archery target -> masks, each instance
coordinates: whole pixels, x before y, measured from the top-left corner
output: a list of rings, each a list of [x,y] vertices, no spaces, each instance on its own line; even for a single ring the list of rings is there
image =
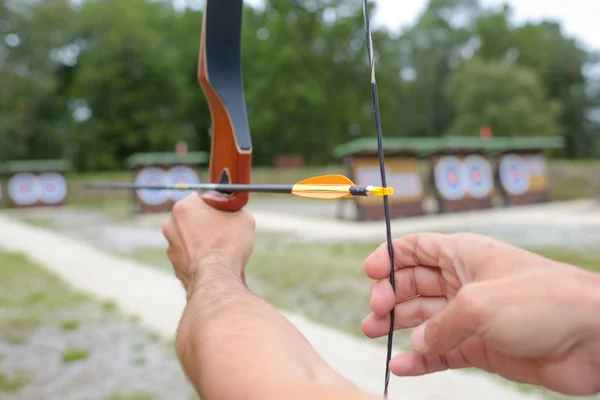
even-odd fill
[[[11,177],[8,183],[8,195],[16,205],[23,206],[30,206],[36,204],[40,197],[40,188],[38,184],[38,179],[34,174],[28,173],[18,173]]]
[[[527,163],[528,171],[529,169],[530,176],[547,176],[547,166],[545,157],[540,155],[532,155],[525,158]]]
[[[143,185],[152,185],[157,186],[168,185],[170,181],[168,173],[160,168],[151,167],[141,170],[137,176],[134,184]],[[168,191],[164,190],[156,190],[145,189],[136,191],[137,197],[145,204],[154,206],[163,204],[168,200],[169,196]]]
[[[435,167],[434,172],[434,183],[437,190],[441,196],[447,200],[459,200],[463,199],[466,193],[465,186],[464,170],[461,162],[459,158],[454,156],[445,156],[440,158]]]
[[[56,173],[44,173],[39,176],[38,181],[41,201],[45,204],[59,204],[66,198],[68,190],[67,181],[63,175]]]
[[[168,173],[171,184],[196,184],[200,183],[200,179],[198,175],[192,168],[181,166],[177,166],[170,169]],[[169,195],[172,200],[176,202],[181,200],[191,193],[193,191],[179,191],[175,190],[171,191]]]
[[[504,189],[511,195],[518,196],[527,193],[530,183],[530,176],[527,163],[523,159],[521,156],[514,154],[509,154],[502,159],[499,168],[499,175],[500,181]]]
[[[395,192],[393,196],[408,197],[413,197],[420,196],[422,191],[422,183],[419,175],[415,173],[397,173],[391,175],[390,178],[389,186],[393,188]]]
[[[493,189],[493,175],[492,168],[488,160],[482,156],[474,154],[466,157],[463,162],[465,180],[468,184],[469,192],[470,196],[474,198],[480,199],[488,197]]]
[[[356,185],[369,185],[378,186],[381,184],[381,180],[380,169],[377,167],[363,167],[358,171],[357,176],[357,180]]]

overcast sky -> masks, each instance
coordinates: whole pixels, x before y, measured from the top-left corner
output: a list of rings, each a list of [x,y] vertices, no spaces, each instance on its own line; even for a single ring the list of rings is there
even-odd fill
[[[514,22],[519,23],[526,21],[538,21],[542,19],[553,19],[559,21],[567,34],[576,38],[589,49],[600,50],[600,0],[479,0],[484,7],[500,7],[506,3],[510,4],[513,10]],[[375,0],[377,11],[373,17],[375,24],[382,24],[395,31],[414,23],[417,17],[430,0]],[[203,2],[200,0],[172,0],[175,5],[179,7]],[[262,4],[262,0],[244,0],[246,4],[255,5]],[[363,0],[355,0],[359,2]]]
[[[576,37],[589,48],[600,50],[600,1],[596,0],[479,0],[483,6],[499,7],[505,3],[509,3],[513,10],[515,22],[521,22],[529,20],[535,21],[547,18],[558,20],[566,33]],[[428,2],[428,0],[376,0],[378,11],[376,15],[376,20],[394,30],[412,23]]]

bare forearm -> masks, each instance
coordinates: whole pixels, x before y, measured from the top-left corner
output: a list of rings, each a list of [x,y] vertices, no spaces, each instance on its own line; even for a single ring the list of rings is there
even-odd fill
[[[179,328],[178,343],[179,353],[188,375],[197,387],[203,399],[213,399],[292,398],[293,392],[299,394],[305,390],[324,390],[328,386],[333,386],[328,390],[343,390],[360,396],[359,392],[327,365],[298,331],[272,306],[250,293],[236,277],[215,276],[211,277],[204,276],[192,292]],[[345,399],[350,393],[345,393]]]

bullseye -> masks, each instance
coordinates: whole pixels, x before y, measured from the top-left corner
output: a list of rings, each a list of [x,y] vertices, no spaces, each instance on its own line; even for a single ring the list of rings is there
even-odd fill
[[[442,156],[436,164],[434,171],[434,184],[439,194],[446,200],[460,200],[464,198],[466,191],[463,173],[463,168],[460,158],[453,156]]]
[[[499,167],[499,176],[502,186],[506,192],[514,196],[524,195],[529,190],[530,180],[530,176],[527,164],[523,158],[516,154],[507,154],[501,161]]]
[[[166,171],[159,168],[152,167],[141,170],[134,182],[139,185],[144,185],[155,186],[168,185],[170,182],[169,176]],[[163,204],[168,200],[169,196],[168,192],[163,190],[139,190],[135,193],[141,201],[147,205],[155,206]]]
[[[40,192],[38,184],[38,179],[34,174],[28,173],[18,173],[11,177],[8,183],[8,196],[16,205],[23,206],[31,206],[37,203],[40,197]]]
[[[198,175],[192,168],[183,166],[178,166],[171,168],[168,172],[168,174],[171,184],[196,184],[200,183],[200,179]],[[191,191],[170,191],[169,196],[172,200],[176,202],[181,200],[191,193]]]
[[[49,205],[54,205],[62,203],[65,199],[67,197],[68,189],[67,181],[63,175],[56,173],[45,173],[39,176],[39,183],[40,197],[43,203]]]

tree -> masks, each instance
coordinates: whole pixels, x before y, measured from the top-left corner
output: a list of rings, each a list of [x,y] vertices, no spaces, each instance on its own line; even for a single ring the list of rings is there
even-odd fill
[[[56,73],[64,61],[63,57],[76,25],[73,10],[67,0],[57,0],[50,3],[44,2],[0,2],[0,88],[0,160],[32,158],[55,158],[64,156],[67,143],[64,127],[64,99],[59,91],[59,82]]]
[[[552,136],[558,134],[557,121],[562,108],[558,101],[548,101],[542,84],[538,76],[531,69],[510,63],[487,62],[477,59],[465,62],[453,77],[449,92],[457,114],[450,132],[459,135],[477,135],[482,126],[489,125],[496,136]]]
[[[489,12],[478,20],[476,31],[480,44],[475,56],[491,61],[510,61],[529,68],[539,76],[549,99],[560,101],[563,106],[559,118],[558,130],[566,141],[566,152],[568,156],[591,154],[589,149],[593,149],[593,133],[597,124],[589,119],[590,110],[599,105],[589,93],[589,78],[584,75],[584,68],[593,61],[592,54],[584,49],[572,38],[565,36],[559,23],[552,21],[543,21],[539,23],[528,23],[513,29],[509,23],[512,11],[510,7],[506,6],[498,11]]]

